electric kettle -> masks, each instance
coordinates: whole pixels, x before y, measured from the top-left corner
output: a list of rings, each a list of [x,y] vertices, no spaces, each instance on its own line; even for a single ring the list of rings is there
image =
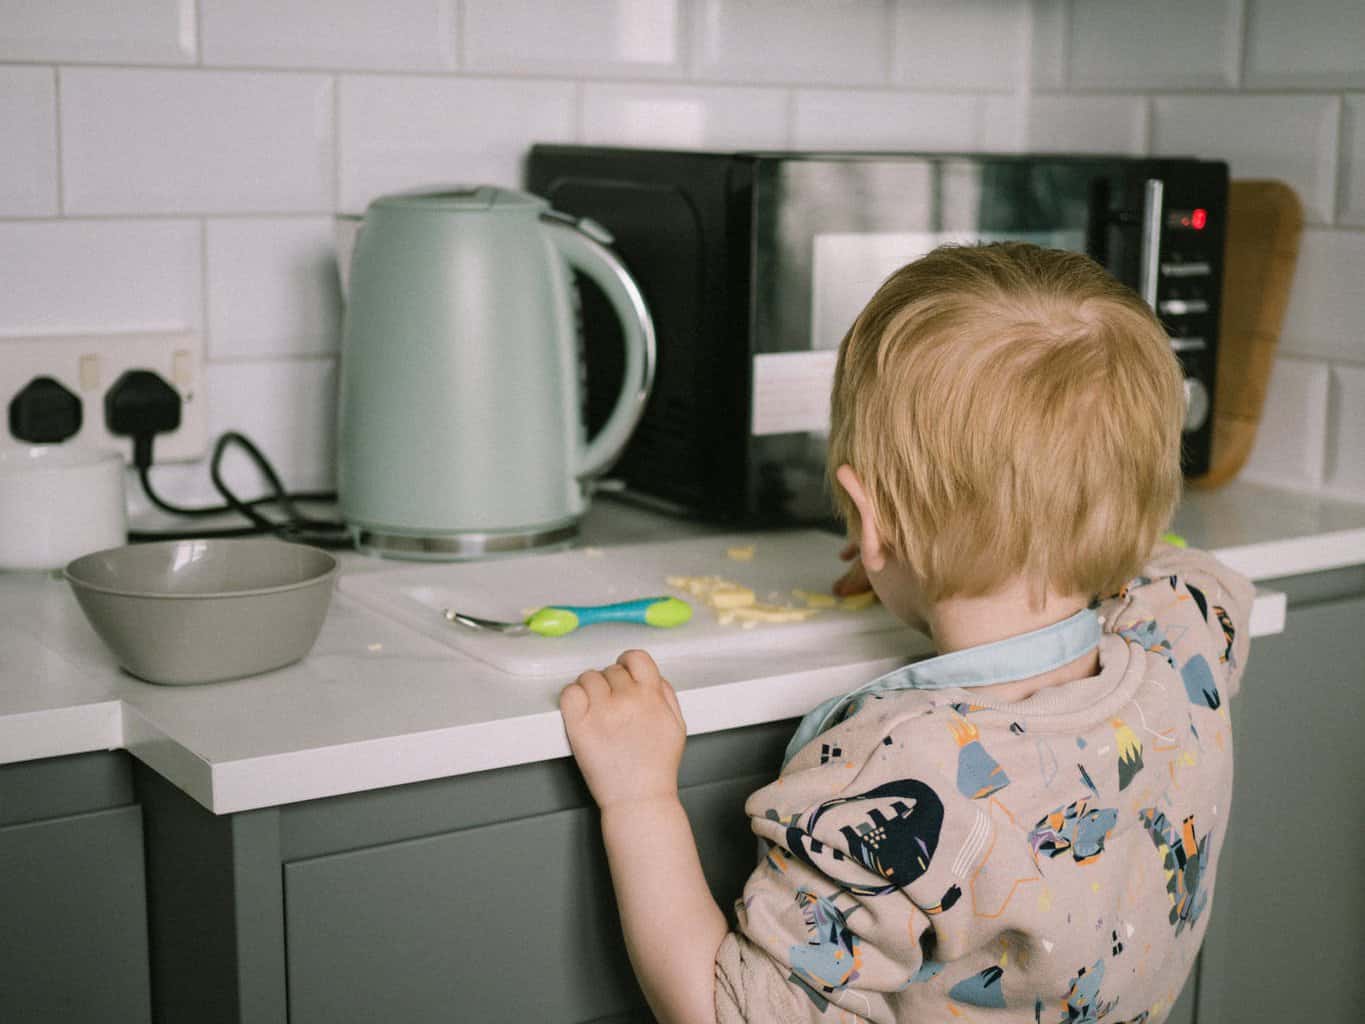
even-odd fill
[[[655,361],[654,329],[640,291],[619,259],[606,248],[611,239],[600,226],[555,212],[539,197],[489,185],[387,195],[369,203],[348,262],[339,234],[343,288],[347,292],[340,363],[338,486],[340,509],[359,550],[392,558],[459,559],[564,544],[576,535],[592,479],[614,462],[638,421],[652,385]],[[621,321],[626,351],[623,385],[611,412],[596,436],[587,440],[580,416],[579,339],[571,267],[599,285]]]

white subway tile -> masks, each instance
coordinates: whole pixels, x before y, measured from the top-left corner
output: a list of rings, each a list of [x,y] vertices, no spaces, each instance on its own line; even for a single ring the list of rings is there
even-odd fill
[[[547,3],[543,0],[465,0],[462,25],[464,66],[469,70],[611,77],[675,77],[683,74],[685,59],[684,21],[679,0],[577,0],[570,4]]]
[[[1283,180],[1297,191],[1309,222],[1326,223],[1332,220],[1340,99],[1332,96],[1241,95],[1237,96],[1165,96],[1153,98],[1152,150],[1157,154],[1188,155],[1227,160],[1232,178],[1269,178]]]
[[[65,69],[61,72],[62,159],[67,213],[109,213],[322,211],[333,208],[332,80],[327,76],[278,73],[139,70]]]
[[[1011,0],[902,0],[895,11],[894,81],[918,90],[935,89],[962,91],[1014,91],[1024,83],[1030,37],[1028,5]]]
[[[802,91],[797,92],[793,144],[799,148],[932,150],[937,151],[974,149],[983,141],[986,125],[982,97],[944,94],[916,94],[882,91]]]
[[[195,0],[126,0],[114,4],[105,0],[0,0],[0,60],[124,63],[152,63],[191,64],[196,60]]]
[[[1139,0],[1085,0],[1070,4],[1070,29],[1066,45],[1067,72],[1066,83],[1069,87],[1130,89],[1137,88],[1230,88],[1237,84],[1242,29],[1240,0]]]
[[[1021,92],[1011,95],[987,95],[980,98],[980,136],[974,147],[983,151],[1015,153],[1029,149],[1027,133],[1028,108],[1032,97],[1028,92]]]
[[[778,89],[650,84],[587,84],[583,96],[583,141],[594,144],[699,148],[779,148],[786,143],[786,92]]]
[[[1362,286],[1365,282],[1365,232],[1323,230],[1304,231],[1279,347],[1288,354],[1325,359],[1344,359],[1365,362],[1365,308],[1362,304]]]
[[[325,354],[336,352],[341,305],[332,218],[270,219],[245,218],[208,221],[206,238],[208,349],[210,359]]]
[[[1028,99],[1027,118],[1028,149],[1034,151],[1141,154],[1145,152],[1147,131],[1147,101],[1141,97],[1121,96],[1053,96],[1036,94]]]
[[[1358,0],[1296,0],[1292,4],[1281,0],[1248,0],[1247,48],[1245,74],[1247,85],[1277,87],[1365,86],[1365,5]]]
[[[1317,489],[1323,484],[1327,418],[1329,367],[1326,363],[1285,358],[1276,358],[1252,453],[1241,474],[1245,479],[1297,489]]]
[[[452,70],[455,66],[455,0],[287,0],[202,0],[202,43],[204,64],[318,68],[375,69],[422,71]]]
[[[1065,87],[1067,70],[1066,53],[1069,31],[1067,15],[1070,0],[1030,0],[1031,40],[1029,57],[1031,85],[1038,90],[1059,90]]]
[[[4,140],[5,155],[0,161],[0,216],[36,216],[51,215],[57,213],[56,113],[54,72],[50,68],[0,67],[0,139]]]
[[[292,491],[330,489],[335,482],[335,456],[337,373],[335,358],[303,360],[208,363],[204,377],[208,403],[208,428],[211,441],[230,430],[244,434],[257,447],[276,470],[286,488]],[[158,465],[151,475],[159,495],[174,503],[193,505],[222,502],[210,479],[208,458],[196,463]],[[235,446],[225,453],[222,474],[232,491],[245,500],[266,494],[269,489],[250,460]],[[130,514],[137,515],[149,507],[138,483],[129,480]]]
[[[361,213],[373,197],[400,189],[427,184],[484,183],[519,188],[523,180],[522,161],[532,142],[568,142],[574,134],[574,86],[567,82],[362,76],[342,78],[340,97],[340,140],[341,208],[348,213]]]
[[[1339,221],[1344,224],[1365,225],[1365,95],[1356,94],[1345,97],[1342,124],[1342,181],[1339,211]]]
[[[1329,453],[1325,483],[1327,490],[1365,499],[1365,367],[1353,366],[1335,366],[1332,370],[1332,412],[1328,445]]]
[[[201,237],[198,223],[186,220],[100,221],[54,220],[42,222],[0,222],[0,267],[4,267],[4,285],[0,289],[0,334],[102,333],[135,330],[202,330]]]
[[[699,0],[693,7],[693,71],[696,76],[707,79],[852,84],[888,82],[892,31],[888,4],[869,0]]]

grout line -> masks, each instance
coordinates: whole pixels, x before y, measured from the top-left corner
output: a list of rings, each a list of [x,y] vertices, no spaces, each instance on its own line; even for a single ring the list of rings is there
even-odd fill
[[[200,304],[201,322],[200,331],[203,341],[204,361],[210,361],[212,352],[211,309],[208,240],[208,217],[197,218],[200,234],[200,277],[201,297]],[[205,389],[201,386],[201,392]]]
[[[332,92],[331,115],[332,120],[331,187],[332,214],[341,213],[342,180],[342,116],[341,101],[342,75],[335,75],[332,80]]]
[[[1339,97],[1336,144],[1337,148],[1334,165],[1335,181],[1332,215],[1333,226],[1346,226],[1341,223],[1349,208],[1350,174],[1354,128],[1349,112],[1349,104],[1347,96],[1343,93]]]
[[[468,20],[464,0],[452,0],[452,30],[455,34],[453,53],[457,73],[463,71],[468,64],[467,41],[466,35]]]
[[[195,67],[204,67],[203,52],[203,26],[204,22],[203,15],[203,0],[195,0]]]
[[[66,213],[66,187],[63,163],[62,112],[62,78],[60,66],[52,66],[54,97],[54,130],[55,180],[57,195],[57,217],[63,217]]]
[[[1233,20],[1233,36],[1238,49],[1233,67],[1234,88],[1241,90],[1245,82],[1249,47],[1250,25],[1247,9],[1246,0],[1235,0],[1230,16]]]

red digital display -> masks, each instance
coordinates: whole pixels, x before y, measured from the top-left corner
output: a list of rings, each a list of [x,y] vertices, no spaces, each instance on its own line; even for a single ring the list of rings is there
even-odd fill
[[[1208,216],[1206,210],[1202,208],[1195,208],[1190,215],[1190,225],[1193,229],[1200,230],[1204,229],[1207,223]]]
[[[1168,227],[1195,230],[1204,230],[1208,223],[1208,211],[1204,208],[1195,208],[1193,209],[1178,209],[1168,211],[1166,215],[1166,223]]]

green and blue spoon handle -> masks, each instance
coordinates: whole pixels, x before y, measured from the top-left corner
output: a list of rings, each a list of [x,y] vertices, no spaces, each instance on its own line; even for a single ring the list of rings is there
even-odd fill
[[[585,606],[554,605],[541,608],[526,618],[525,624],[531,632],[550,637],[565,635],[585,626],[608,622],[636,623],[662,628],[672,628],[690,621],[693,612],[689,604],[676,598],[667,596],[646,598],[603,605]]]

